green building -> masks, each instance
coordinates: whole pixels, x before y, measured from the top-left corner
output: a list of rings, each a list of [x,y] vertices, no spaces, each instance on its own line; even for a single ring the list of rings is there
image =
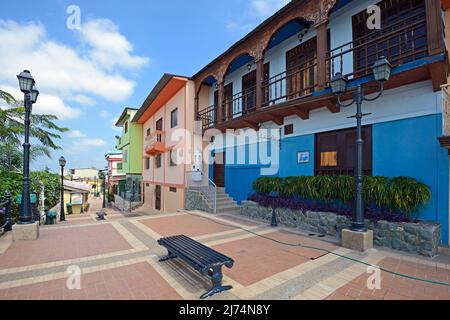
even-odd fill
[[[119,182],[119,193],[122,197],[129,196],[133,196],[136,202],[140,198],[142,185],[142,125],[131,122],[132,119],[137,111],[137,109],[129,108],[125,108],[115,125],[122,128],[122,135],[118,139],[116,149],[122,151],[122,161],[118,168],[118,172],[126,174],[126,179]]]

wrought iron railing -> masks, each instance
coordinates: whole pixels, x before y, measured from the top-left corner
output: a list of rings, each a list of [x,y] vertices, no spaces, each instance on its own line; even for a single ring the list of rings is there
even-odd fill
[[[327,53],[327,69],[332,72],[328,72],[328,79],[333,75],[339,72],[350,78],[360,77],[371,73],[373,64],[382,56],[386,57],[394,67],[425,57],[428,53],[426,21],[424,14],[420,14],[404,18],[367,35],[335,48]]]
[[[255,110],[256,108],[256,87],[254,86],[243,91],[233,95],[230,99],[225,99],[224,104],[224,114],[226,115],[223,120],[225,121],[235,119]]]
[[[210,179],[201,171],[187,171],[186,174],[186,189],[194,191],[199,192],[206,202],[212,213],[216,213],[217,207],[217,187],[215,183]]]
[[[268,106],[284,102],[290,100],[307,96],[313,93],[314,89],[317,85],[317,63],[316,59],[312,59],[304,63],[295,67],[278,74],[262,82],[263,106]]]
[[[209,128],[214,127],[217,123],[217,107],[216,105],[212,105],[208,107],[199,112],[198,115],[199,120],[202,122],[202,129],[205,130]]]
[[[7,232],[12,230],[12,226],[13,222],[12,223],[11,202],[11,195],[9,192],[5,192],[3,199],[1,199],[0,206],[0,215],[2,218],[2,224],[0,228],[1,228],[2,232]]]

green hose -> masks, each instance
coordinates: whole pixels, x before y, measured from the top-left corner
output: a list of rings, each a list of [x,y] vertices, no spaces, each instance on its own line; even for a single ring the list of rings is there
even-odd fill
[[[226,226],[228,227],[237,228],[246,232],[270,241],[283,245],[294,247],[300,247],[304,248],[323,252],[345,259],[364,265],[369,266],[375,267],[387,273],[409,279],[427,283],[450,287],[450,283],[426,279],[412,276],[400,273],[393,271],[377,266],[371,264],[363,261],[343,255],[334,252],[329,250],[317,247],[312,246],[302,245],[301,243],[297,244],[289,243],[274,239],[257,233],[239,226],[229,224],[220,222],[214,219],[206,217],[202,215],[193,214],[193,213],[186,211],[188,214],[208,220],[220,225]],[[314,259],[309,257],[309,259],[314,260]]]

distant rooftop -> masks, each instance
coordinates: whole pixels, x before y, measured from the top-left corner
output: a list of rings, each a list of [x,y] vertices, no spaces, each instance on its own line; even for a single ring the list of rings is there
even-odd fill
[[[64,185],[65,189],[68,189],[76,191],[80,191],[86,193],[91,191],[92,186],[87,184],[69,180],[64,180]]]

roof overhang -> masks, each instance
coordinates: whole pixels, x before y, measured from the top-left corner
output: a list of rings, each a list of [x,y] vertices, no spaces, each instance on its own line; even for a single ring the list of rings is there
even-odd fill
[[[127,114],[128,116],[128,111],[137,111],[137,109],[129,108],[127,106],[127,109],[126,107],[117,121],[115,125],[116,126],[121,126],[126,118]]]
[[[179,76],[168,74],[164,74],[163,76],[151,92],[147,98],[144,102],[142,106],[135,115],[132,121],[139,124],[143,124],[171,99],[176,93],[184,87],[189,79],[188,77]]]

